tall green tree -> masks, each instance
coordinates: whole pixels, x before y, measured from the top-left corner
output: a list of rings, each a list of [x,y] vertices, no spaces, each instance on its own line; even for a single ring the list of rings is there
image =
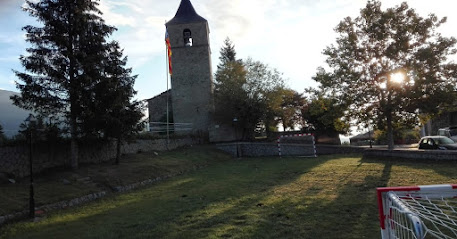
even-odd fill
[[[285,81],[279,71],[259,61],[255,61],[248,57],[244,64],[247,71],[246,82],[244,88],[248,95],[247,107],[245,112],[247,116],[247,120],[246,125],[249,132],[256,127],[257,124],[264,124],[267,131],[267,135],[272,131],[276,130],[276,127],[279,119],[283,112],[282,106],[284,102],[284,91],[289,90],[285,85]]]
[[[230,125],[235,117],[238,125],[243,131],[242,139],[253,139],[255,130],[259,124],[263,125],[268,133],[282,120],[287,124],[292,121],[293,116],[290,114],[289,103],[284,102],[289,99],[285,96],[286,92],[292,94],[296,93],[285,87],[284,80],[281,73],[265,64],[250,58],[244,61],[236,58],[236,52],[233,44],[228,38],[224,41],[224,45],[220,51],[221,55],[217,71],[215,75],[215,102],[216,106],[215,117],[218,121]],[[289,113],[284,113],[287,108]]]
[[[242,109],[244,109],[246,101],[248,98],[247,94],[243,88],[246,83],[246,78],[247,72],[241,60],[236,59],[236,52],[233,44],[229,38],[225,38],[224,45],[221,49],[219,58],[220,62],[215,73],[215,88],[214,92],[215,98],[215,115],[214,117],[217,122],[227,125],[235,124],[235,119],[238,120],[244,119],[244,115],[242,113]],[[235,130],[239,130],[240,127],[243,127],[244,121],[236,121]]]
[[[346,108],[338,99],[323,95],[318,92],[314,91],[309,100],[304,105],[302,109],[302,115],[304,124],[309,130],[331,136],[337,136],[340,134],[345,134],[349,132],[350,124],[344,119]]]
[[[86,135],[91,136],[109,138],[115,138],[117,142],[116,164],[119,164],[121,144],[123,140],[131,138],[135,134],[142,130],[140,122],[143,115],[142,111],[143,107],[142,103],[133,99],[137,92],[134,89],[134,85],[137,75],[132,75],[132,69],[126,67],[127,63],[127,56],[123,57],[123,52],[117,41],[112,41],[107,50],[109,53],[105,59],[103,71],[105,76],[102,81],[95,85],[93,91],[89,94],[88,107],[83,111],[82,122],[83,131]]]
[[[97,7],[99,3],[95,0],[42,0],[38,2],[27,0],[25,10],[40,23],[39,27],[28,25],[23,28],[26,32],[26,41],[32,45],[26,49],[27,55],[20,56],[20,60],[26,72],[14,71],[22,83],[17,83],[17,88],[21,91],[21,95],[12,97],[14,103],[20,107],[38,112],[46,116],[57,114],[64,118],[69,126],[71,138],[71,168],[78,168],[78,146],[77,141],[81,131],[82,113],[87,110],[89,98],[87,94],[92,94],[94,88],[103,78],[103,64],[106,58],[107,46],[106,39],[116,28],[106,25]]]
[[[278,119],[278,123],[280,122],[283,126],[285,130],[294,130],[295,126],[299,126],[303,125],[303,118],[302,116],[303,108],[306,104],[306,98],[300,93],[291,89],[285,88],[281,90],[280,96],[281,94],[280,104],[279,108],[277,112],[276,117]]]
[[[456,51],[455,46],[457,40],[453,37],[444,37],[435,30],[446,22],[446,18],[439,18],[432,14],[425,18],[420,16],[405,2],[398,6],[382,10],[381,1],[370,0],[360,12],[360,16],[354,19],[348,17],[339,23],[335,29],[338,36],[335,44],[326,48],[323,53],[327,58],[328,67],[319,69],[314,79],[321,84],[321,88],[326,94],[334,96],[344,101],[348,108],[347,116],[356,119],[361,122],[366,121],[366,116],[372,117],[379,128],[386,128],[389,136],[389,149],[393,149],[393,127],[392,122],[401,122],[405,124],[417,124],[419,119],[418,114],[434,114],[454,102],[456,94],[457,65],[449,60],[449,56],[454,55]]]
[[[236,53],[235,46],[228,36],[224,41],[224,46],[221,48],[220,53],[220,58],[219,56],[220,62],[218,68],[224,66],[226,63],[233,62],[237,61],[236,57]]]

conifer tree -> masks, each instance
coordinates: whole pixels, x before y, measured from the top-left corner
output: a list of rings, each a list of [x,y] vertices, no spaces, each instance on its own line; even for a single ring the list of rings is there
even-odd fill
[[[221,49],[220,52],[220,56],[219,58],[221,62],[220,66],[218,66],[218,68],[223,65],[228,63],[229,62],[235,62],[236,60],[236,54],[235,47],[232,41],[227,37],[224,41],[224,45]]]
[[[83,113],[83,121],[82,126],[86,135],[109,137],[115,138],[117,142],[116,164],[119,164],[121,141],[128,138],[139,131],[141,127],[140,121],[143,115],[141,102],[137,101],[132,101],[137,92],[133,88],[137,75],[132,75],[132,68],[126,68],[127,61],[127,57],[123,57],[123,50],[120,49],[118,42],[114,41],[109,44],[107,49],[108,53],[104,63],[104,80],[99,82],[94,88],[89,97],[94,97],[88,101],[88,107]]]
[[[224,45],[220,51],[221,55],[217,71],[215,75],[215,117],[220,123],[231,124],[233,119],[236,118],[239,126],[235,126],[243,129],[243,139],[252,139],[254,135],[254,131],[258,124],[260,123],[266,126],[267,132],[271,129],[267,126],[276,127],[275,120],[280,112],[283,99],[282,94],[285,88],[282,76],[276,69],[272,69],[267,65],[261,62],[250,59],[243,61],[236,59],[236,52],[233,44],[228,38],[224,41]]]
[[[23,28],[26,32],[26,41],[30,43],[31,47],[26,49],[28,54],[19,58],[26,72],[14,71],[22,83],[17,83],[17,88],[21,91],[21,95],[12,97],[15,104],[20,107],[38,112],[44,116],[59,115],[68,124],[71,138],[71,167],[75,169],[78,165],[78,153],[77,140],[81,133],[81,126],[83,113],[88,111],[88,103],[95,87],[103,77],[103,65],[107,48],[106,39],[116,28],[106,25],[97,7],[98,3],[94,0],[42,0],[38,2],[27,0],[25,10],[40,23],[39,27],[28,25]]]

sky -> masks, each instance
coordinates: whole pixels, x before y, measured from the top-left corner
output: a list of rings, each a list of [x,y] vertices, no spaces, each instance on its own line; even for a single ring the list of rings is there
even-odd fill
[[[234,43],[238,58],[245,59],[249,57],[258,60],[283,73],[289,87],[299,92],[303,92],[305,88],[318,86],[312,79],[318,67],[324,65],[325,58],[322,54],[323,49],[333,43],[337,36],[333,29],[344,18],[348,16],[355,18],[366,4],[366,0],[191,0],[197,13],[208,20],[210,31],[210,45],[212,52],[213,72],[219,62],[219,51],[225,38],[229,37]],[[128,65],[138,77],[134,87],[138,91],[137,99],[149,99],[166,90],[166,58],[164,38],[165,30],[165,22],[173,18],[181,0],[101,0],[99,7],[106,22],[119,29],[110,38],[118,41],[128,57]],[[18,92],[14,83],[17,79],[11,69],[23,71],[18,59],[29,45],[25,42],[24,33],[21,28],[26,25],[37,25],[36,20],[20,9],[25,0],[0,0],[0,89]],[[447,36],[457,36],[457,0],[409,0],[408,5],[417,10],[421,16],[426,16],[430,13],[434,13],[439,17],[447,16],[449,21],[437,30]],[[383,9],[401,4],[402,0],[382,0]]]

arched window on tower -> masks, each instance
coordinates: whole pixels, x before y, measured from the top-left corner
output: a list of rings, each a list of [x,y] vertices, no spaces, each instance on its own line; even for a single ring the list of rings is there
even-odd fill
[[[187,47],[191,47],[193,44],[191,33],[192,32],[188,29],[186,29],[183,31],[184,45]]]

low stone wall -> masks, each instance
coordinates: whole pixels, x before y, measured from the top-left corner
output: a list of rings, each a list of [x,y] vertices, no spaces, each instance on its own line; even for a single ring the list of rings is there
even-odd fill
[[[278,156],[278,149],[276,144],[270,143],[263,143],[243,142],[233,143],[217,144],[217,148],[230,154],[235,158],[237,155],[237,148],[238,146],[238,157],[249,157],[272,156]]]
[[[341,154],[364,153],[363,152],[368,148],[364,147],[350,146],[330,145],[327,145],[317,144],[316,147],[317,155],[322,155]]]
[[[59,209],[63,209],[69,207],[77,206],[85,203],[90,202],[103,197],[107,194],[106,193],[105,190],[101,192],[95,193],[87,195],[77,198],[69,200],[62,201],[55,203],[35,208],[35,212],[43,210],[41,211],[47,212]],[[25,211],[17,212],[12,214],[0,216],[0,226],[8,222],[21,220],[27,218],[29,211],[27,210],[23,210]]]
[[[33,167],[34,173],[39,173],[51,168],[62,167],[70,166],[70,147],[69,143],[42,144],[38,143],[33,146]],[[17,178],[29,176],[29,149],[25,146],[19,146],[15,147],[0,147],[0,173],[4,173],[12,175]],[[93,144],[83,143],[79,145],[79,163],[90,163],[88,164],[107,162],[113,160],[116,156],[116,144],[114,140],[109,142]],[[141,152],[156,151],[160,151],[167,150],[166,139],[157,139],[153,140],[139,140],[129,143],[123,143],[121,150],[121,154],[129,154]],[[193,138],[184,138],[180,139],[171,139],[167,149],[173,149],[187,145],[198,144],[198,140]]]
[[[243,142],[236,143],[231,143],[217,144],[217,148],[226,152],[230,154],[234,157],[238,156],[237,155],[237,146],[239,151],[238,153],[240,157],[250,157],[273,156],[278,156],[279,154],[278,147],[276,143],[265,143]],[[302,144],[287,144],[281,143],[281,153],[283,156],[304,155],[314,155],[314,148],[311,146],[305,146]]]
[[[241,154],[240,156],[252,157],[269,156],[279,156],[278,148],[276,143],[263,143],[243,142],[239,142],[239,149]],[[317,155],[342,154],[362,153],[368,148],[364,147],[348,146],[326,145],[317,144],[315,147]],[[314,149],[312,146],[306,147],[302,144],[286,144],[282,143],[281,146],[282,155],[286,156],[301,155],[310,155],[314,154]],[[230,154],[234,157],[238,156],[237,155],[237,149],[236,147],[237,143],[227,143],[223,144],[217,144],[217,148],[226,152]]]
[[[367,149],[364,153],[364,157],[373,158],[395,158],[421,160],[438,160],[436,161],[445,160],[452,160],[457,161],[457,151],[453,150],[407,150],[397,149],[390,151],[386,149]]]

